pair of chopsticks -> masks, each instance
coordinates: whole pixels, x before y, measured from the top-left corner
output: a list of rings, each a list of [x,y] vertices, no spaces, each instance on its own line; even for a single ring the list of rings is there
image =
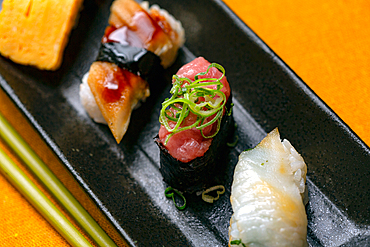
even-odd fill
[[[111,239],[74,197],[45,164],[29,146],[4,117],[0,112],[0,136],[8,145],[21,159],[51,193],[89,236],[95,241],[98,246],[117,246]],[[27,176],[8,156],[1,148],[0,151],[0,171],[25,197],[72,246],[77,246],[81,247],[88,246],[92,246],[90,243],[60,211]]]

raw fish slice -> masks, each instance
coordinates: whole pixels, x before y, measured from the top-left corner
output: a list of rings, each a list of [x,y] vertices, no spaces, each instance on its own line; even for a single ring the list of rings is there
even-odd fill
[[[188,83],[193,86],[202,90],[191,89],[191,93],[198,96],[192,99],[199,105],[207,102],[208,106],[203,106],[202,110],[208,109],[212,109],[211,102],[219,102],[219,107],[217,113],[213,112],[202,116],[203,113],[198,115],[196,111],[190,111],[180,120],[174,119],[184,106],[184,104],[176,103],[165,110],[172,112],[164,118],[160,117],[161,126],[155,141],[160,150],[160,171],[165,182],[174,188],[186,193],[193,193],[214,185],[218,179],[219,175],[225,167],[224,159],[227,153],[227,142],[234,129],[234,122],[232,114],[232,98],[230,86],[226,78],[224,69],[221,65],[214,63],[212,64],[202,57],[198,57],[191,62],[181,67],[174,78],[171,93],[176,100],[189,99],[191,98],[190,94],[180,95],[177,99],[174,93],[181,88],[181,92],[184,92]],[[176,125],[180,126],[180,132],[172,132]],[[212,89],[214,94],[202,94],[201,91],[209,93],[208,89]],[[178,79],[175,78],[187,78],[185,82]],[[172,114],[172,119],[168,117]]]
[[[234,213],[230,221],[229,236],[229,242],[230,246],[251,246],[298,247],[307,246],[307,218],[303,201],[307,168],[302,158],[287,140],[281,142],[278,130],[275,129],[252,150],[242,152],[235,170],[230,199]]]
[[[175,134],[170,138],[165,146],[171,156],[182,162],[186,163],[198,157],[202,157],[209,148],[212,142],[212,138],[204,138],[199,129],[193,128]],[[196,75],[201,72],[205,72],[211,63],[202,57],[198,57],[191,62],[182,66],[176,74],[181,78],[188,78],[193,81]],[[202,76],[198,78],[219,78],[222,74],[217,68],[211,68],[208,73]],[[224,86],[221,90],[226,96],[227,101],[231,93],[229,84],[225,75],[221,82]],[[170,133],[162,124],[159,133],[159,137],[162,143],[164,144],[167,137]],[[196,115],[191,113],[186,118],[181,126],[188,126],[192,124],[196,121]],[[217,123],[215,123],[205,129],[204,133],[207,137],[214,133],[217,128]],[[171,129],[175,126],[175,122],[170,122]],[[207,86],[210,88],[216,88],[213,86]]]
[[[118,144],[126,132],[130,121],[131,112],[139,102],[145,100],[150,94],[148,83],[140,77],[124,69],[120,68],[115,64],[104,62],[94,62],[91,66],[87,81],[92,93],[101,112]]]

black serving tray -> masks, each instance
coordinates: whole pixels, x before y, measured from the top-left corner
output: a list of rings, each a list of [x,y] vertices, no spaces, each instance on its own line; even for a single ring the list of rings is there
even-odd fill
[[[102,36],[107,23],[111,1],[85,1],[78,24],[72,33],[65,51],[62,67],[56,72],[40,71],[34,68],[18,65],[0,56],[0,84],[57,155],[70,172],[123,237],[133,246],[226,246],[228,241],[228,226],[232,211],[229,199],[233,170],[241,151],[254,146],[273,128],[278,127],[283,138],[288,138],[305,159],[308,166],[308,180],[309,202],[306,208],[308,217],[308,241],[311,246],[370,246],[370,150],[327,105],[321,101],[297,75],[221,1],[203,0],[186,0],[178,1],[166,0],[150,1],[166,9],[182,22],[186,32],[186,42],[173,66],[164,72],[163,78],[157,78],[168,83],[163,87],[154,88],[151,96],[144,105],[133,113],[130,126],[121,144],[117,145],[107,126],[94,123],[85,112],[79,101],[79,85],[82,77],[96,57]],[[227,192],[211,206],[195,195],[188,198],[188,207],[183,211],[178,211],[170,200],[164,196],[165,185],[159,172],[159,150],[153,140],[159,129],[158,119],[161,102],[168,94],[172,75],[184,64],[197,56],[202,56],[212,62],[217,62],[223,65],[232,88],[235,106],[233,114],[237,125],[236,134],[240,138],[237,146],[227,151],[229,161],[222,180]]]

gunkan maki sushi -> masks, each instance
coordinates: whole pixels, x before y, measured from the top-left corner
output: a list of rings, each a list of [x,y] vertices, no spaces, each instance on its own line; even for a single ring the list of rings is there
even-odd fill
[[[213,184],[215,175],[225,163],[221,161],[226,147],[227,140],[233,131],[234,123],[232,115],[232,104],[231,89],[226,77],[224,68],[216,63],[210,63],[201,56],[182,67],[173,78],[173,85],[170,92],[172,96],[163,102],[159,120],[161,124],[160,130],[155,140],[160,149],[160,171],[166,183],[180,191],[192,193],[203,189]]]

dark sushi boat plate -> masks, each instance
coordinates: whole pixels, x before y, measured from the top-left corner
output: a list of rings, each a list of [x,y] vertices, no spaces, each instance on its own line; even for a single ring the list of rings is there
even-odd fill
[[[160,0],[151,3],[157,3],[181,21],[186,31],[186,42],[173,66],[164,72],[163,77],[157,79],[166,82],[164,86],[152,87],[152,96],[137,110],[133,113],[128,131],[122,142],[118,146],[107,127],[93,122],[87,115],[79,101],[79,85],[82,77],[96,57],[109,14],[110,1],[85,1],[78,24],[72,33],[64,55],[62,67],[57,72],[47,72],[19,65],[0,56],[0,85],[25,115],[65,166],[119,233],[133,246],[227,246],[229,221],[232,211],[229,199],[233,171],[240,152],[254,146],[265,137],[266,133],[278,126],[282,138],[289,139],[308,164],[308,178],[307,182],[309,202],[306,207],[308,218],[308,242],[310,246],[370,246],[370,150],[326,104],[248,27],[221,1],[203,0],[190,0],[182,1]],[[201,55],[211,62],[217,62],[224,66],[228,80],[232,88],[234,105],[233,116],[237,125],[235,133],[239,138],[237,145],[224,151],[226,156],[225,169],[220,176],[227,192],[213,204],[208,204],[195,195],[189,196],[185,211],[177,210],[170,199],[165,198],[164,191],[167,186],[163,181],[159,169],[159,150],[153,140],[159,129],[158,117],[162,100],[167,97],[172,76],[182,65]]]

